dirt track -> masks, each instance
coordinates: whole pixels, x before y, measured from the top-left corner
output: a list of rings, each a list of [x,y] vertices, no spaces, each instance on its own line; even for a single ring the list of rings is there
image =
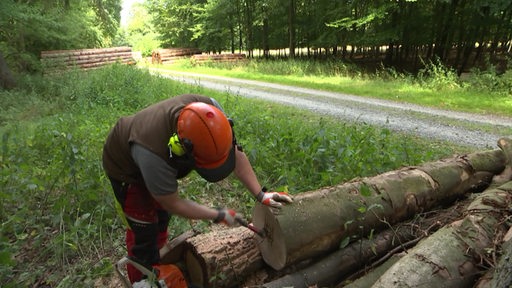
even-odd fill
[[[257,98],[310,110],[337,117],[344,121],[353,121],[386,127],[394,131],[399,131],[418,135],[430,139],[451,142],[479,149],[496,148],[496,142],[501,137],[508,137],[512,135],[512,118],[499,117],[490,115],[478,115],[424,107],[415,105],[338,93],[275,84],[249,80],[244,80],[214,76],[170,71],[153,68],[150,70],[164,77],[195,85],[199,85],[209,89],[223,91],[249,98]]]

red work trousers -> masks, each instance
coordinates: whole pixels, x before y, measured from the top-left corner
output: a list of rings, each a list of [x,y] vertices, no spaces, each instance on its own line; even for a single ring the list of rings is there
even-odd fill
[[[169,215],[151,195],[144,184],[123,184],[111,179],[112,186],[117,200],[121,205],[129,226],[126,231],[126,244],[129,256],[133,257],[137,261],[146,267],[151,270],[152,266],[159,263],[160,259],[159,253],[159,249],[166,243],[168,235],[167,229],[169,221]],[[131,265],[128,265],[127,268],[129,280],[133,283],[141,280],[143,275],[140,271]]]

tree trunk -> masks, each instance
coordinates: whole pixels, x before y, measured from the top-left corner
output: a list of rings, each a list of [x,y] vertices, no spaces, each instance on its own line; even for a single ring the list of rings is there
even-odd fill
[[[295,23],[296,13],[295,5],[295,0],[289,0],[288,15],[288,19],[289,39],[289,52],[290,58],[294,58],[295,56],[296,31]]]
[[[341,241],[348,237],[367,236],[371,230],[379,230],[383,228],[385,219],[387,223],[393,224],[407,219],[416,213],[427,210],[444,202],[451,201],[469,191],[480,191],[486,188],[490,182],[488,178],[503,171],[506,159],[502,150],[493,150],[425,164],[421,166],[406,168],[320,190],[304,193],[296,196],[294,204],[284,206],[277,215],[269,208],[258,204],[253,211],[253,221],[255,226],[266,231],[267,237],[258,243],[264,261],[277,270],[302,260],[316,257],[336,249]],[[474,177],[483,172],[484,177]]]
[[[0,87],[7,90],[14,88],[16,86],[16,82],[4,58],[2,53],[0,51]]]
[[[466,211],[467,215],[464,219],[453,223],[449,226],[443,228],[418,244],[386,272],[372,287],[419,287],[428,283],[430,287],[471,287],[481,271],[483,264],[487,263],[490,249],[494,249],[494,240],[497,235],[504,235],[505,221],[511,215],[509,208],[512,204],[512,181],[497,188],[488,189],[477,197],[468,207]]]
[[[264,54],[264,58],[269,60],[270,56],[269,35],[269,22],[267,17],[265,16],[264,15],[263,24],[263,28],[262,43]]]
[[[200,287],[233,287],[244,281],[247,276],[261,268],[263,264],[261,256],[253,240],[256,234],[244,227],[238,227],[236,228],[219,230],[204,234],[201,234],[187,240],[187,247],[185,253],[185,261],[191,284],[197,285]]]

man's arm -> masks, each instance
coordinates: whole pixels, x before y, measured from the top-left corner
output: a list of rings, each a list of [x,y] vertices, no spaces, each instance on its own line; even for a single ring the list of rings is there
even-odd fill
[[[284,204],[294,202],[287,192],[268,192],[263,190],[247,157],[243,151],[236,149],[236,164],[234,172],[237,177],[258,201],[263,204],[271,207],[280,208]]]
[[[254,196],[256,198],[262,189],[262,187],[260,184],[249,160],[244,152],[236,149],[236,162],[234,171],[235,175],[242,183]]]
[[[215,209],[210,208],[190,200],[180,198],[177,192],[165,195],[153,195],[156,201],[166,210],[175,215],[190,219],[207,220],[215,220],[217,217],[219,212]]]

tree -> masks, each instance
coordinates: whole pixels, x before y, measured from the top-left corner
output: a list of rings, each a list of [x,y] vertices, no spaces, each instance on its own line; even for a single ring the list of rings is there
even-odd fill
[[[120,17],[120,7],[121,0],[98,1],[78,1],[74,2],[53,0],[39,1],[23,1],[8,0],[0,2],[0,50],[3,54],[9,66],[16,71],[37,71],[39,64],[38,59],[41,51],[48,50],[82,48],[96,48],[110,45],[113,38],[116,33]]]
[[[151,17],[144,4],[139,3],[135,3],[130,9],[131,17],[126,27],[122,28],[122,32],[124,33],[125,41],[132,47],[134,51],[141,51],[144,56],[150,56],[153,50],[157,49],[160,45],[160,41],[158,39],[158,33],[156,32],[152,21],[148,21]],[[124,46],[124,43],[120,43],[119,46]]]
[[[255,49],[262,49],[265,56],[269,56],[269,51],[289,48],[291,57],[302,48],[306,48],[310,57],[310,49],[322,48],[335,55],[341,47],[344,58],[350,46],[351,58],[357,54],[370,59],[383,62],[387,65],[399,66],[403,63],[412,63],[415,68],[424,61],[439,59],[444,64],[456,68],[460,72],[481,61],[486,53],[494,59],[510,50],[512,34],[512,4],[508,0],[464,1],[456,0],[452,1],[442,0],[428,1],[406,0],[389,1],[349,0],[338,1],[316,0],[196,0],[192,1],[148,0],[150,11],[154,16],[155,26],[166,46],[197,47],[211,51],[245,49],[250,57]]]
[[[164,48],[176,47],[191,48],[198,48],[198,42],[194,38],[194,28],[197,24],[197,20],[196,16],[200,14],[206,1],[197,0],[193,1],[181,0],[174,1],[164,0],[148,0],[146,4],[147,9],[153,16],[152,20],[155,28],[160,36],[160,40]]]
[[[16,82],[0,50],[0,87],[4,89],[10,89],[15,87],[16,86]]]

